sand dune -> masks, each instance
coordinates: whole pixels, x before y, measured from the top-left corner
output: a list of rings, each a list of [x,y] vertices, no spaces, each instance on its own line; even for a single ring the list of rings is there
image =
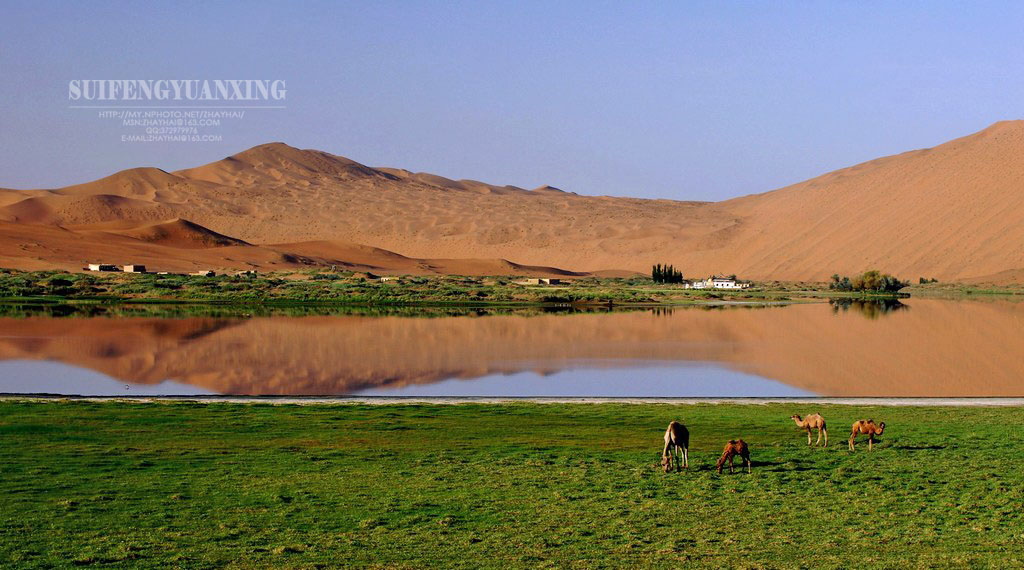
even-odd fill
[[[152,270],[182,272],[203,270],[226,271],[237,269],[254,269],[266,271],[306,269],[312,267],[333,267],[352,271],[417,275],[440,274],[476,275],[585,276],[590,274],[550,267],[522,265],[499,259],[445,259],[411,258],[378,248],[357,244],[329,241],[276,244],[257,246],[212,231],[186,220],[176,220],[156,224],[125,222],[112,222],[67,228],[58,226],[0,223],[0,267],[19,267],[27,270],[60,269],[75,271],[100,260],[116,264],[142,263]]]
[[[172,220],[121,229],[116,228],[102,229],[96,226],[92,228],[102,233],[114,233],[147,242],[175,248],[203,248],[233,246],[249,246],[247,242],[218,233],[187,220],[177,218]],[[79,232],[87,228],[79,228]]]
[[[132,229],[118,231],[84,230],[74,231],[56,226],[0,223],[0,266],[21,268],[33,270],[57,268],[72,271],[80,270],[89,263],[100,261],[117,264],[141,263],[154,270],[183,272],[210,269],[220,270],[236,268],[269,268],[290,269],[300,265],[286,261],[281,252],[265,248],[242,245],[233,245],[217,247],[172,247],[132,236]]]
[[[717,203],[582,196],[546,186],[531,190],[390,168],[374,168],[322,151],[296,149],[282,143],[265,144],[206,165],[170,173],[154,168],[133,168],[93,182],[55,190],[0,191],[0,230],[21,232],[29,225],[67,228],[76,233],[38,231],[35,241],[77,237],[77,228],[130,220],[139,228],[176,219],[187,220],[220,235],[251,244],[304,244],[319,251],[317,258],[339,261],[356,252],[336,244],[365,244],[409,258],[443,260],[429,271],[518,272],[521,265],[593,272],[611,269],[646,272],[652,263],[672,263],[692,276],[733,272],[753,279],[822,280],[833,273],[850,274],[874,267],[912,279],[921,276],[950,280],[1020,281],[1024,275],[1024,133],[1023,121],[1009,121],[936,147],[870,161],[779,190]],[[27,255],[4,251],[3,264],[16,267],[77,265],[57,254],[71,246],[47,240],[46,247]],[[259,260],[240,260],[220,247],[208,253],[223,266],[274,268]],[[195,240],[154,240],[149,246],[176,249]],[[508,260],[475,267],[469,259]]]
[[[232,186],[248,186],[254,183],[275,184],[288,184],[303,181],[307,182],[369,179],[378,178],[393,181],[398,180],[396,176],[368,167],[346,158],[315,150],[300,150],[279,142],[257,146],[217,162],[174,173],[186,179],[205,181]]]
[[[971,279],[1024,267],[1024,148],[1024,121],[1000,122],[980,132],[936,147],[871,161],[769,193],[742,198],[720,204],[744,219],[744,226],[730,249],[720,257],[735,266],[759,268],[757,272],[821,278],[815,267],[830,267],[846,273],[870,266],[888,269],[909,277],[936,276],[942,279]]]

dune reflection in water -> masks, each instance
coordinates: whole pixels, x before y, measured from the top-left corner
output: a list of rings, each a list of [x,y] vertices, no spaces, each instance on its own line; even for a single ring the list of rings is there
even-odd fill
[[[596,395],[735,396],[815,394],[825,396],[1024,396],[1024,305],[1008,302],[961,302],[911,299],[885,306],[848,303],[821,303],[778,307],[678,308],[669,310],[524,316],[508,315],[422,318],[350,316],[239,318],[52,318],[0,319],[0,361],[51,360],[98,372],[120,382],[153,385],[168,380],[194,387],[197,393],[292,395],[392,394],[495,395]],[[0,366],[0,390],[4,389],[4,368]],[[70,383],[65,393],[78,393]]]

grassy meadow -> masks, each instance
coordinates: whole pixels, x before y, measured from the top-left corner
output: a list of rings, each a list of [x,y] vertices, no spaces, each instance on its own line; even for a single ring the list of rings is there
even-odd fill
[[[1003,567],[1024,565],[1024,472],[1020,467],[1024,410],[1017,408],[941,408],[707,404],[691,406],[606,404],[284,405],[28,401],[0,400],[0,567],[211,567],[661,567]],[[666,475],[657,469],[663,429],[675,417],[691,429],[690,470]],[[739,436],[750,443],[754,473],[716,474],[713,467],[725,441]],[[831,447],[810,449],[789,415],[818,409],[831,424]],[[845,446],[851,422],[864,416],[887,422],[887,431],[873,453],[862,443],[852,455]]]

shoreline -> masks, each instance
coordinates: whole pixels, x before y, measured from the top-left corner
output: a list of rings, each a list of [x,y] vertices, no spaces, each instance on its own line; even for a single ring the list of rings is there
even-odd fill
[[[660,398],[650,397],[497,397],[335,396],[142,396],[137,397],[56,395],[46,394],[0,394],[0,401],[56,402],[61,401],[94,402],[211,404],[215,403],[293,405],[443,405],[472,404],[623,404],[646,405],[658,404],[671,405],[728,404],[737,405],[800,404],[911,407],[1024,407],[1024,397],[763,397],[737,397],[699,398],[677,397]]]

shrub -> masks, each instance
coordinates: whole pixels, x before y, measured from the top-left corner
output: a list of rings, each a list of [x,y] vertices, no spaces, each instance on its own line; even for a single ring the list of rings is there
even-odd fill
[[[900,280],[896,277],[876,270],[869,270],[860,275],[855,276],[852,280],[848,277],[841,277],[837,274],[833,274],[831,278],[830,289],[841,291],[880,292],[896,292],[904,287],[909,286],[909,282]]]
[[[840,278],[839,274],[833,274],[831,278],[832,280],[829,286],[830,290],[845,291],[853,291],[853,286],[848,276]]]

